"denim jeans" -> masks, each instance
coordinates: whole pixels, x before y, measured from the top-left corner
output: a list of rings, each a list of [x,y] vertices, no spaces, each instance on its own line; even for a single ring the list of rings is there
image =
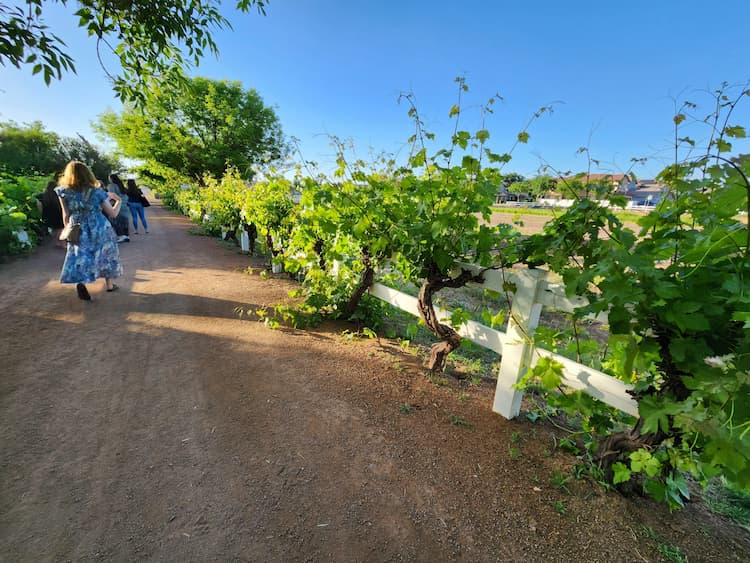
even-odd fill
[[[145,231],[148,231],[148,224],[145,217],[144,206],[140,203],[133,203],[129,202],[128,205],[131,215],[135,231],[137,232],[138,228],[138,216],[140,219]]]

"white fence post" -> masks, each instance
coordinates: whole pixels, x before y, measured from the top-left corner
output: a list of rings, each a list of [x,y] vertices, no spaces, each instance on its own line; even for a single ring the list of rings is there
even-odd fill
[[[244,252],[248,252],[250,251],[250,247],[249,236],[246,230],[242,228],[241,233],[240,239],[241,245],[241,250]]]
[[[539,269],[519,270],[506,334],[493,404],[493,411],[510,420],[519,414],[523,393],[515,389],[514,385],[521,379],[531,364],[532,344],[530,340],[538,324],[542,307],[541,294],[546,286],[546,272]]]

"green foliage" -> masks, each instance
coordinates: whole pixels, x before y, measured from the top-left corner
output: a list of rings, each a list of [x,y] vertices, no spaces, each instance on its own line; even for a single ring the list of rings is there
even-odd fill
[[[567,507],[564,502],[565,501],[557,500],[559,501],[554,501],[552,504],[553,508],[561,515],[565,515],[568,511]]]
[[[49,179],[45,177],[19,177],[0,174],[0,257],[20,254],[31,251],[34,247],[38,239],[44,232],[44,227],[36,203],[35,195],[43,191]]]
[[[550,478],[550,483],[556,488],[569,494],[570,494],[570,490],[568,489],[567,484],[570,480],[570,477],[565,474],[561,471],[555,470]]]
[[[732,139],[741,138],[745,131],[727,116],[714,122],[726,124],[710,140],[706,156],[672,165],[659,177],[669,188],[669,195],[632,230],[604,203],[619,202],[610,185],[583,184],[570,192],[577,202],[549,223],[542,233],[523,238],[509,227],[491,228],[479,220],[486,219],[502,176],[500,167],[510,156],[491,152],[485,145],[490,137],[483,122],[476,134],[456,127],[448,147],[431,152],[426,146],[433,137],[424,130],[417,108],[410,102],[409,113],[416,125],[409,162],[400,168],[387,158],[370,164],[346,157],[344,145],[335,140],[340,163],[334,178],[268,178],[244,190],[238,204],[242,220],[252,219],[269,239],[271,252],[283,254],[287,268],[303,281],[305,302],[297,308],[278,309],[263,322],[300,324],[335,314],[369,283],[367,274],[376,271],[382,281],[419,288],[420,308],[424,324],[442,339],[444,327],[435,321],[432,297],[443,288],[463,285],[473,277],[453,268],[456,260],[497,268],[519,263],[542,265],[561,277],[569,294],[585,296],[589,302],[574,313],[566,327],[537,331],[536,343],[557,353],[606,372],[629,384],[639,404],[639,418],[626,415],[581,391],[565,389],[561,363],[540,356],[519,387],[541,386],[548,406],[533,413],[536,418],[565,413],[575,428],[557,446],[578,456],[591,476],[620,486],[632,482],[672,508],[679,508],[687,497],[686,474],[703,483],[719,473],[741,490],[750,486],[750,256],[747,224],[737,217],[748,210],[750,159],[728,156]],[[213,194],[222,221],[236,219],[231,197],[224,198],[218,184],[209,190],[181,190],[176,197],[187,210],[208,213],[207,194]],[[374,331],[379,327],[370,320],[384,317],[376,299],[364,295],[351,318]],[[605,312],[608,316],[608,335],[597,334],[585,319]],[[719,111],[732,111],[739,99],[726,101],[719,93]],[[459,80],[459,102],[450,114],[460,119],[460,98],[468,89]],[[455,311],[452,321],[458,325],[469,318],[464,311]],[[501,325],[505,317],[488,315],[484,322]],[[290,192],[301,191],[301,204],[293,206]],[[418,334],[416,323],[406,329],[407,336]],[[443,380],[432,372],[430,380],[440,385]]]
[[[716,478],[709,483],[703,495],[703,499],[709,508],[714,512],[726,516],[735,522],[750,530],[750,491],[742,491],[733,489],[727,486],[721,478]]]
[[[61,158],[58,149],[60,139],[57,134],[46,131],[42,123],[38,121],[25,126],[21,126],[13,122],[0,124],[0,165],[7,174],[19,175],[49,174],[62,172],[61,163],[63,167],[66,162]]]
[[[338,151],[338,168],[332,180],[309,181],[303,185],[298,228],[294,244],[297,269],[306,273],[305,282],[310,286],[311,298],[336,310],[367,283],[368,271],[384,272],[385,282],[396,279],[421,286],[420,311],[428,328],[442,340],[450,330],[437,320],[431,298],[444,287],[461,287],[474,277],[466,272],[454,272],[454,262],[464,261],[486,266],[493,265],[502,247],[519,234],[507,226],[489,227],[491,206],[502,178],[500,168],[483,165],[507,162],[510,156],[493,153],[486,145],[490,135],[484,124],[474,133],[459,129],[462,95],[469,90],[463,79],[458,78],[459,101],[449,112],[457,123],[449,145],[432,152],[427,145],[435,136],[425,130],[412,95],[401,96],[409,105],[408,113],[415,125],[415,134],[410,138],[411,150],[406,166],[397,167],[392,160],[382,159],[371,164],[347,156],[346,146],[337,139],[332,139]],[[455,327],[469,318],[456,310],[451,321]],[[445,364],[443,358],[430,368],[442,369]],[[484,108],[484,115],[490,113],[490,101]]]
[[[206,176],[221,178],[228,167],[237,169],[241,177],[248,180],[253,177],[255,168],[265,166],[278,160],[287,153],[278,119],[273,109],[264,105],[263,100],[254,89],[244,90],[240,82],[197,77],[189,80],[184,88],[179,90],[168,88],[156,89],[139,108],[128,105],[120,114],[110,111],[101,115],[96,128],[99,133],[114,140],[123,155],[130,158],[155,162],[199,183]]]
[[[385,261],[393,252],[390,230],[394,222],[394,212],[398,204],[398,195],[386,173],[376,171],[368,172],[350,167],[344,158],[343,143],[336,139],[331,139],[339,151],[339,167],[333,179],[306,179],[298,184],[302,192],[298,216],[298,224],[291,243],[295,271],[305,271],[305,284],[309,291],[309,302],[314,302],[335,316],[349,303],[357,288],[362,286],[364,273],[385,267]],[[364,163],[358,162],[352,166],[361,168]]]
[[[290,244],[292,232],[296,224],[296,208],[291,198],[293,190],[292,182],[281,176],[269,175],[268,179],[256,183],[244,191],[240,200],[239,213],[243,221],[255,223],[258,233],[265,236],[268,249],[274,256],[279,254],[283,256]]]
[[[557,187],[557,181],[549,176],[543,175],[530,179],[522,179],[512,183],[506,187],[509,192],[518,194],[523,193],[527,194],[533,199],[544,196],[548,193],[554,191]]]
[[[201,216],[200,205],[196,202],[197,207],[194,214],[190,203],[194,188],[191,185],[191,180],[177,171],[152,159],[148,159],[135,169],[138,175],[148,183],[154,193],[158,195],[166,205],[173,207],[195,220],[199,220]]]
[[[452,425],[467,428],[473,428],[473,424],[470,422],[457,415],[450,415],[450,421]]]
[[[533,368],[529,370],[525,378],[539,378],[543,387],[549,390],[555,389],[562,384],[563,367],[560,363],[552,359],[545,357],[541,357]]]
[[[145,103],[152,91],[165,84],[179,85],[185,82],[184,70],[196,66],[206,53],[219,54],[211,33],[218,29],[231,28],[229,21],[221,14],[218,0],[202,0],[187,2],[182,0],[117,2],[102,0],[83,0],[76,2],[78,10],[69,15],[77,21],[78,27],[94,41],[96,50],[102,61],[101,50],[110,51],[119,62],[120,72],[103,68],[113,85],[114,91],[123,102]],[[65,50],[65,42],[50,32],[43,19],[45,4],[42,0],[27,0],[25,8],[0,3],[0,55],[0,64],[10,63],[17,67],[30,66],[33,74],[41,74],[46,84],[68,72],[76,72],[73,59]],[[235,5],[238,10],[246,12],[254,5],[262,14],[269,0],[238,0]]]
[[[108,175],[123,170],[123,164],[116,156],[102,152],[99,148],[94,145],[83,136],[79,134],[75,137],[64,137],[60,139],[59,150],[62,160],[58,165],[58,170],[62,171],[67,163],[73,160],[81,161],[87,164],[94,175],[98,179],[106,186],[108,183]]]
[[[45,130],[41,122],[35,122],[22,126],[12,122],[0,123],[0,170],[7,174],[20,176],[39,175],[56,175],[61,173],[68,162],[72,160],[78,160],[87,164],[98,179],[106,180],[107,175],[120,169],[122,164],[113,156],[105,154],[82,136],[67,138]]]
[[[250,189],[241,178],[237,170],[230,168],[219,181],[207,175],[203,180],[203,186],[196,190],[200,200],[202,216],[201,221],[202,227],[208,232],[215,234],[228,227],[234,228],[241,223],[241,211],[239,205],[245,198],[247,193]],[[189,215],[195,216],[195,210],[189,208]],[[186,191],[186,195],[194,195],[195,192]]]
[[[66,46],[60,38],[48,31],[48,27],[42,22],[42,0],[31,0],[27,3],[27,10],[20,6],[10,6],[0,2],[0,36],[4,37],[0,45],[0,64],[5,65],[6,61],[19,68],[23,65],[33,65],[32,70],[33,75],[41,73],[46,84],[50,83],[53,78],[60,79],[64,71],[75,71],[73,59],[60,48]]]
[[[747,225],[737,217],[748,210],[749,168],[747,161],[736,162],[719,155],[729,148],[718,130],[704,156],[667,167],[659,177],[669,188],[669,194],[653,211],[641,219],[639,230],[628,229],[611,210],[590,199],[581,198],[564,214],[547,224],[543,233],[525,240],[526,259],[535,264],[546,264],[563,279],[570,295],[585,295],[590,303],[576,312],[574,322],[589,314],[608,313],[610,334],[606,356],[598,356],[599,367],[632,385],[639,402],[640,419],[630,438],[643,443],[642,449],[623,450],[612,465],[613,483],[624,483],[638,476],[646,491],[672,508],[680,507],[688,493],[682,472],[689,473],[702,482],[718,472],[742,488],[750,488],[750,331],[743,321],[750,310],[750,256]],[[586,429],[601,440],[626,422],[592,401],[576,399],[576,407]],[[717,107],[728,113],[716,121],[727,123],[737,102],[749,93],[743,92],[733,101],[722,91],[717,92]],[[560,354],[595,357],[586,352],[586,343],[576,336],[568,346],[560,345]],[[549,390],[556,381],[547,364],[533,371]],[[575,394],[552,402],[568,409]],[[742,128],[725,127],[723,131],[741,136]],[[674,122],[679,125],[685,117],[678,115]]]
[[[657,548],[660,554],[666,559],[671,562],[676,563],[687,563],[688,560],[686,556],[682,554],[681,549],[677,546],[671,544],[661,543]]]

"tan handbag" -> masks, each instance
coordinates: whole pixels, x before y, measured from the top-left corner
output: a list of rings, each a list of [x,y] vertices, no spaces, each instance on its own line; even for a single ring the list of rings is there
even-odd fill
[[[68,243],[76,245],[79,244],[81,236],[81,222],[74,222],[69,218],[68,224],[63,229],[59,236],[59,240],[67,241]],[[88,193],[84,201],[82,212],[86,210],[86,207],[93,191],[93,189],[89,189]]]
[[[63,240],[76,245],[80,242],[81,232],[81,224],[70,221],[63,229],[59,237],[60,240]]]

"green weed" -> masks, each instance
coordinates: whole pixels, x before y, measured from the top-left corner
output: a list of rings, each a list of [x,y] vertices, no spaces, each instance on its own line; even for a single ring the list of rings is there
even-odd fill
[[[427,377],[428,381],[433,384],[439,386],[446,386],[449,384],[449,380],[445,377],[434,374],[429,374]]]
[[[555,487],[560,490],[564,491],[570,495],[570,490],[568,489],[567,484],[570,480],[570,477],[565,475],[564,473],[558,470],[555,470],[552,475],[550,479],[550,483]]]
[[[568,510],[564,502],[560,500],[559,500],[552,503],[551,503],[554,509],[561,515],[562,515],[566,514]]]
[[[703,493],[703,498],[705,503],[712,512],[723,515],[745,528],[750,529],[750,492],[737,490],[730,488],[723,483],[721,479],[714,479],[706,488]]]
[[[657,549],[661,555],[671,562],[676,563],[687,563],[687,559],[685,555],[683,555],[679,547],[672,544],[662,544],[664,543],[658,545]]]
[[[469,428],[473,428],[473,424],[468,421],[457,415],[451,415],[450,420],[451,424],[462,427]]]

